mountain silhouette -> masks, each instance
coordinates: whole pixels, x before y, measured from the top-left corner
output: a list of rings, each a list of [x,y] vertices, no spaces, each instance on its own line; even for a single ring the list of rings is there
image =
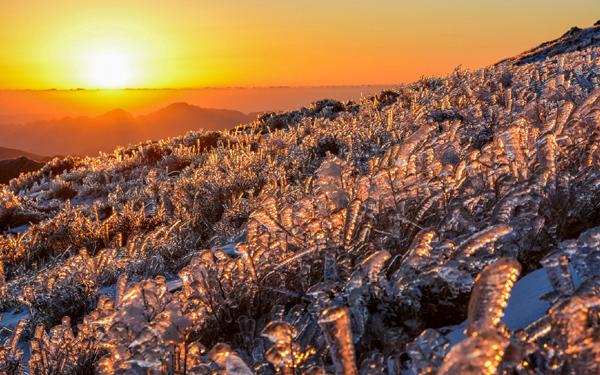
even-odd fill
[[[16,149],[8,148],[4,147],[0,147],[0,160],[13,159],[21,157],[25,157],[37,161],[45,161],[49,159],[48,157],[42,156],[32,153]]]
[[[94,155],[101,151],[111,151],[117,147],[152,139],[158,139],[176,136],[191,130],[225,130],[256,119],[254,115],[232,110],[203,108],[185,103],[175,103],[146,115],[135,116],[122,109],[116,109],[95,117],[69,117],[58,120],[42,121],[19,125],[0,125],[0,132],[3,136],[2,146],[27,150],[46,155]]]

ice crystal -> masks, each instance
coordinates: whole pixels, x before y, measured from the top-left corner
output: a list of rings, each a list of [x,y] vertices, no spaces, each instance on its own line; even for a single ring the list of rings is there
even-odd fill
[[[457,374],[495,374],[505,350],[509,343],[509,340],[498,332],[492,330],[480,332],[478,335],[467,338],[453,348],[446,357],[437,374],[444,375]]]
[[[252,375],[253,373],[241,358],[233,351],[229,345],[223,343],[219,343],[212,348],[208,354],[209,358],[216,363],[219,368],[225,371],[226,374],[233,375]]]
[[[474,336],[486,331],[497,329],[504,312],[511,290],[515,283],[521,271],[521,266],[516,260],[508,258],[503,258],[484,268],[482,272],[477,276],[470,299],[468,309],[468,323],[467,334]]]
[[[546,270],[549,279],[555,291],[563,295],[572,295],[574,292],[574,287],[568,257],[565,253],[558,251],[560,252],[554,252],[546,256],[541,262]]]
[[[338,375],[349,375],[358,374],[352,339],[352,334],[350,326],[350,313],[346,307],[338,306],[334,306],[323,311],[319,319],[319,324],[324,334],[327,341],[331,357],[335,366],[335,373]]]

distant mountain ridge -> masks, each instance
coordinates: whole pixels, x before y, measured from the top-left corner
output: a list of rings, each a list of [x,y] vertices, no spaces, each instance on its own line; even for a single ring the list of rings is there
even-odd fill
[[[185,103],[175,103],[147,115],[135,116],[122,109],[116,109],[95,117],[69,117],[58,120],[43,121],[19,125],[0,125],[0,134],[2,134],[2,146],[30,150],[40,154],[53,155],[95,155],[100,151],[111,151],[117,147],[152,139],[161,139],[179,135],[188,131],[202,129],[212,131],[228,129],[255,119],[255,115],[232,110],[203,108]]]
[[[49,159],[48,157],[42,156],[32,153],[17,149],[2,147],[0,145],[0,160],[15,159],[21,157],[25,157],[37,161],[45,161]]]

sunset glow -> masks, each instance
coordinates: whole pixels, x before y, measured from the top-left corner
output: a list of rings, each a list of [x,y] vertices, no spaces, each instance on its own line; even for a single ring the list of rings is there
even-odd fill
[[[600,0],[124,0],[0,0],[0,319],[0,375],[120,374],[343,375],[600,374],[600,276]]]
[[[132,83],[132,74],[133,74],[130,56],[124,52],[107,50],[109,51],[98,51],[88,56],[88,75],[90,85],[102,88],[122,88]]]
[[[422,76],[446,74],[459,65],[469,68],[478,68],[556,37],[573,25],[587,26],[596,21],[600,12],[600,2],[595,0],[551,1],[494,1],[482,3],[474,0],[409,2],[386,0],[371,2],[334,0],[325,2],[310,0],[299,3],[264,0],[216,2],[179,0],[166,2],[137,0],[125,2],[113,0],[89,1],[76,7],[72,1],[5,1],[0,4],[0,21],[4,32],[0,34],[0,89],[47,89],[145,87],[161,88],[251,86],[289,86],[380,84],[412,81]]]

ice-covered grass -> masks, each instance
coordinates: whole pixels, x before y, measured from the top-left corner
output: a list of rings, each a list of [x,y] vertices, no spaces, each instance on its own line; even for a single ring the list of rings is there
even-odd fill
[[[535,356],[538,373],[548,366],[583,369],[591,364],[586,340],[597,332],[585,315],[596,304],[600,186],[598,135],[600,104],[599,46],[518,65],[508,61],[473,72],[458,69],[446,77],[426,78],[351,104],[325,100],[294,112],[265,115],[255,122],[227,132],[202,132],[125,147],[95,158],[57,158],[37,172],[23,176],[0,189],[0,231],[26,226],[22,232],[0,236],[2,310],[29,308],[30,318],[12,342],[31,343],[30,371],[39,373],[124,372],[206,373],[207,369],[290,373],[334,371],[393,373],[459,369],[465,367],[464,354],[475,348],[481,362],[518,372],[526,356]],[[19,373],[26,365],[18,346],[8,343],[0,348],[0,364]],[[528,352],[516,361],[495,363],[517,338],[527,341]],[[455,328],[448,336],[454,344],[452,353],[440,328],[452,326],[468,318],[471,336],[459,342],[464,327]],[[546,302],[539,298],[551,290],[540,260],[553,275],[552,285],[564,286]],[[552,329],[529,326],[552,306]],[[572,289],[569,271],[571,266],[581,271]],[[570,336],[565,315],[577,316]],[[540,335],[554,344],[544,347],[537,339]],[[504,313],[505,331],[496,320]],[[527,333],[516,336],[514,331],[524,327]]]

